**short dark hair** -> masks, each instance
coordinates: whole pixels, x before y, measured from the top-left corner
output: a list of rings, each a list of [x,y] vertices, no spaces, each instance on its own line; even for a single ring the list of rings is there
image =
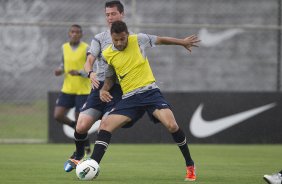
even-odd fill
[[[113,1],[107,1],[105,4],[105,8],[109,7],[113,8],[111,7],[117,7],[117,10],[121,13],[125,12],[124,11],[124,7],[122,3],[119,1],[115,0]]]
[[[115,33],[120,34],[118,33],[126,32],[127,34],[129,33],[128,30],[127,25],[122,21],[116,21],[112,23],[111,28],[111,34]]]
[[[72,24],[70,28],[74,27],[79,28],[81,33],[82,33],[82,27],[81,26],[77,24],[73,24],[73,26]]]

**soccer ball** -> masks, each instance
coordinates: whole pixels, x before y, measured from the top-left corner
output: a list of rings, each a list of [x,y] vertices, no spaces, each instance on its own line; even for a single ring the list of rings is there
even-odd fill
[[[99,174],[100,169],[99,165],[95,160],[91,159],[85,159],[87,160],[83,160],[77,165],[76,169],[76,173],[77,177],[81,180],[92,180],[96,178]]]

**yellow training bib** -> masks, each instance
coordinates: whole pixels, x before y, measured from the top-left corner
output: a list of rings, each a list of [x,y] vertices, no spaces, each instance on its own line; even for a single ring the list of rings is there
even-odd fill
[[[91,87],[90,79],[82,77],[83,76],[73,76],[68,73],[69,71],[74,70],[84,70],[84,65],[86,61],[86,56],[88,44],[84,42],[81,42],[76,50],[72,50],[72,49],[69,42],[63,45],[64,68],[65,73],[63,86],[61,91],[67,94],[69,94],[86,95],[90,93]]]
[[[129,35],[128,40],[128,45],[123,51],[113,50],[111,45],[106,49],[102,53],[108,64],[113,66],[121,86],[124,95],[125,94],[138,88],[143,87],[156,81],[155,79],[148,61],[147,58],[144,58],[139,48],[137,35]]]

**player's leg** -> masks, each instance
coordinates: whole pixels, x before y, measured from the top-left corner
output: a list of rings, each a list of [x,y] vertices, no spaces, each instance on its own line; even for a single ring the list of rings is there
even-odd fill
[[[122,95],[122,91],[121,90],[120,85],[115,84],[110,91],[112,95],[115,98],[109,103],[105,103],[100,100],[99,93],[99,89],[103,86],[103,82],[101,80],[100,83],[100,88],[98,89],[92,89],[91,92],[88,97],[86,102],[81,109],[78,120],[75,133],[74,133],[76,148],[74,159],[73,161],[75,162],[80,159],[84,154],[84,143],[88,135],[87,134],[88,130],[90,129],[94,122],[101,118],[102,115],[106,112],[110,111],[117,102],[120,101]],[[65,170],[68,172],[75,168],[76,164],[73,164],[72,160],[70,160],[74,158],[70,158],[67,162],[72,162],[68,164],[65,164]],[[71,165],[72,167],[68,166]]]
[[[85,142],[88,138],[88,132],[89,130],[96,121],[100,119],[102,113],[100,111],[91,108],[81,112],[79,116],[78,121],[75,132],[75,135],[74,133],[76,147],[77,157],[79,158],[84,156],[85,144],[86,146]]]
[[[170,109],[156,109],[153,114],[168,130],[171,134],[173,138],[173,139],[176,143],[181,151],[186,163],[186,173],[185,180],[188,181],[195,181],[196,179],[196,175],[194,163],[191,157],[191,155],[187,144],[187,140],[184,132],[179,128],[172,112]]]
[[[126,128],[128,128],[132,126],[139,119],[143,116],[145,112],[144,108],[140,107],[140,106],[139,102],[143,100],[139,98],[139,96],[134,95],[130,97],[123,99],[116,104],[114,108],[110,111],[110,113],[107,117],[102,119],[102,121],[100,125],[100,130],[96,140],[93,153],[91,157],[93,159],[100,163],[101,160],[110,142],[113,131],[121,127]]]
[[[95,143],[93,152],[91,156],[91,158],[95,160],[97,163],[101,163],[100,162],[103,157],[110,142],[113,131],[125,125],[132,120],[128,117],[123,115],[115,114],[111,114],[102,120],[102,121],[100,125],[100,130],[97,136],[96,142]]]
[[[75,96],[73,95],[66,94],[61,92],[56,102],[56,104],[54,112],[54,119],[59,122],[63,124],[69,125],[70,127],[75,128],[76,122],[69,119],[66,115],[70,108],[74,107],[75,105]]]
[[[88,138],[88,131],[94,123],[98,120],[99,120],[102,115],[102,112],[105,106],[105,103],[101,102],[99,98],[99,91],[94,89],[92,89],[85,103],[81,109],[81,111],[79,114],[77,123],[76,128],[74,134],[76,150],[73,157],[66,161],[64,167],[66,172],[69,172],[73,170],[76,166],[79,160],[80,160],[84,157],[85,147],[85,143]]]
[[[174,141],[176,142],[184,157],[186,162],[186,166],[190,166],[194,165],[194,163],[191,157],[190,152],[187,145],[187,139],[185,134],[179,127],[171,110],[167,108],[168,109],[156,109],[153,113],[154,117],[156,117],[168,130],[171,134],[173,138]]]
[[[76,97],[76,101],[75,118],[77,122],[79,115],[79,114],[85,103],[87,101],[88,95],[77,95]],[[91,151],[89,138],[87,138],[84,142],[84,149],[87,155],[90,155]],[[100,114],[96,115],[98,116],[92,116],[95,117],[100,117]],[[88,131],[90,128],[87,129],[87,130]],[[91,126],[93,124],[92,122]],[[95,122],[94,119],[93,121]]]
[[[88,136],[87,138],[84,142],[84,149],[87,155],[89,155],[91,153],[90,142]],[[77,121],[78,119],[79,116],[77,116]],[[78,115],[80,115],[78,114],[80,113],[75,113]],[[76,130],[75,128],[75,132],[78,132]],[[73,136],[76,137],[76,135]]]
[[[187,143],[186,135],[185,134],[179,127],[172,112],[169,108],[165,108],[167,109],[157,109],[153,112],[153,116],[159,120],[168,130],[171,134],[174,140],[178,146],[185,160],[186,164],[186,175],[185,180],[189,181],[193,181],[196,180],[196,176],[194,163],[191,157],[191,156]]]
[[[186,135],[185,134],[179,127],[176,121],[172,111],[170,110],[170,106],[166,100],[164,98],[160,90],[159,89],[156,89],[146,92],[147,94],[144,93],[143,104],[146,100],[147,106],[147,111],[149,115],[154,121],[158,121],[162,123],[168,130],[171,134],[174,140],[178,146],[180,150],[181,151],[186,163],[186,169],[187,173],[185,179],[186,180],[193,181],[196,179],[194,163],[191,157],[189,149],[187,143]]]
[[[109,114],[116,105],[117,103],[121,101],[122,92],[121,88],[119,84],[113,84],[115,85],[111,88],[110,92],[113,97],[112,101],[107,103],[106,104],[103,112],[104,114],[102,118],[100,127],[99,128],[99,133],[97,136],[97,140],[106,142],[110,142],[111,136],[112,131],[110,132],[109,133],[106,127],[107,125],[107,121],[105,124],[105,121]],[[98,144],[97,145],[95,144],[100,142],[95,141],[94,149],[91,158],[95,158],[97,160],[101,160],[104,153],[101,156],[100,151],[98,151],[99,147],[102,147]],[[100,131],[101,128],[105,130]],[[105,139],[107,140],[104,140]]]
[[[85,152],[85,148],[86,142],[88,139],[88,131],[91,127],[99,118],[96,118],[101,116],[101,112],[98,111],[93,109],[89,109],[85,111],[82,111],[79,115],[76,128],[74,133],[76,150],[72,156],[65,162],[64,167],[65,171],[68,172],[69,172],[76,168],[76,166],[80,160],[84,157]],[[96,115],[92,115],[96,113]]]
[[[68,112],[69,110],[70,109],[62,106],[56,106],[54,112],[54,118],[57,122],[68,125],[73,128],[75,128],[75,123],[76,125],[75,121],[70,120],[66,115]]]
[[[90,93],[87,98],[86,102],[85,102],[80,110],[80,112],[74,136],[75,140],[77,156],[79,158],[84,156],[85,140],[87,140],[88,135],[88,131],[96,121],[100,119],[102,116],[103,111],[106,105],[106,103],[105,103],[100,100],[99,93],[99,89],[92,89]],[[103,86],[103,82],[101,82],[100,84],[101,88]]]

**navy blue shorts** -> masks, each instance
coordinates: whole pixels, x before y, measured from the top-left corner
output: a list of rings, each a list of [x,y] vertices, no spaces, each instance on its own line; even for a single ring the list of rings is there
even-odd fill
[[[98,89],[92,89],[91,92],[88,97],[85,104],[83,106],[81,110],[82,111],[92,108],[97,110],[101,112],[103,116],[106,112],[108,112],[113,108],[115,104],[121,100],[122,92],[121,88],[119,84],[114,84],[114,85],[109,92],[113,97],[112,101],[108,103],[106,103],[100,100],[99,90],[101,89],[104,83],[105,82],[100,81],[100,84]]]
[[[132,121],[124,126],[124,128],[130,127],[138,120],[147,112],[150,118],[154,123],[158,123],[160,121],[151,114],[157,109],[164,109],[169,108],[170,110],[170,106],[168,103],[164,98],[160,90],[159,89],[155,89],[144,92],[145,93],[136,94],[127,98],[123,99],[119,102],[117,103],[115,107],[110,113],[111,114],[116,114],[123,115],[129,117]]]
[[[80,95],[68,94],[61,92],[56,102],[56,106],[61,106],[67,108],[71,108],[75,107],[75,112],[80,112],[81,107],[82,107],[86,100],[88,95]]]

